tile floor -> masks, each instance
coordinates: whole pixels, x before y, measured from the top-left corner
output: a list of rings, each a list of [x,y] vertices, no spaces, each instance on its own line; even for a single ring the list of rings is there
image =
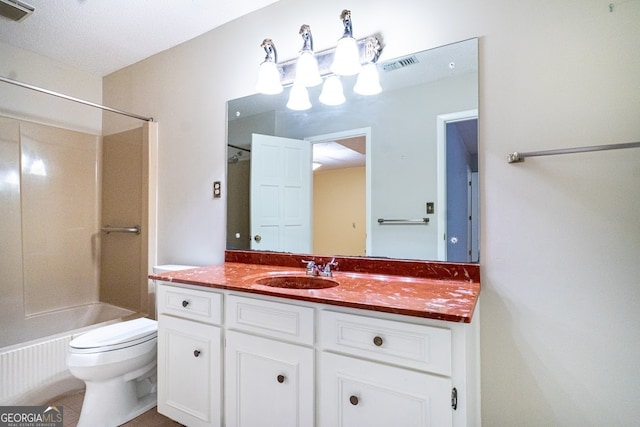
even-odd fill
[[[49,403],[52,406],[63,405],[63,421],[64,427],[75,427],[78,421],[84,396],[84,390],[73,392],[60,397]],[[122,425],[129,427],[180,427],[182,425],[158,413],[155,407],[144,413],[138,417]]]

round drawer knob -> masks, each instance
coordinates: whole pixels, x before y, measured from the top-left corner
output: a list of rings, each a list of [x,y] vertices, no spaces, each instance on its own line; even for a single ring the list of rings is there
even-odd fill
[[[182,301],[182,306],[186,308],[189,304],[189,301],[185,300]]]
[[[382,346],[383,342],[383,340],[380,336],[376,336],[375,338],[374,336],[373,342],[377,347]]]
[[[280,375],[277,376],[277,379],[278,383],[283,383],[285,379],[285,376],[280,374]]]
[[[350,403],[355,406],[358,405],[359,401],[358,397],[354,395],[351,395],[349,399]]]
[[[199,350],[194,350],[194,352],[193,353],[196,358],[200,356],[199,355],[201,354],[201,351]]]

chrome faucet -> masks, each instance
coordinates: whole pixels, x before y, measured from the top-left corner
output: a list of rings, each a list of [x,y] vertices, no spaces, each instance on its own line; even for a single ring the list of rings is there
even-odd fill
[[[313,276],[332,277],[332,267],[337,267],[338,264],[333,257],[332,260],[324,265],[324,266],[320,264],[316,264],[313,260],[309,261],[303,260],[302,262],[306,264],[306,274]]]
[[[309,275],[313,276],[318,275],[317,271],[317,267],[318,268],[313,260],[308,261],[304,260],[301,261],[306,264],[306,274]]]
[[[326,263],[322,269],[319,274],[322,276],[327,277],[332,277],[332,272],[331,268],[336,266],[337,268],[338,264],[333,257],[330,262]]]

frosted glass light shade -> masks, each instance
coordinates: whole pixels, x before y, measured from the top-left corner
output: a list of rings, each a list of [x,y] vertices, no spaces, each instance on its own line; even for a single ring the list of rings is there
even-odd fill
[[[287,104],[287,108],[300,111],[309,109],[312,106],[310,102],[308,93],[307,88],[303,86],[298,84],[293,84],[292,86]]]
[[[354,75],[360,72],[361,68],[359,53],[357,42],[353,37],[343,37],[338,41],[335,52],[333,62],[330,68],[333,73],[340,75],[347,76]]]
[[[343,92],[343,88],[339,77],[335,75],[332,75],[327,78],[325,82],[321,93],[319,99],[323,104],[332,106],[339,105],[345,102],[345,97]]]
[[[318,86],[322,81],[319,71],[317,61],[312,51],[302,51],[296,63],[296,74],[294,84],[299,84],[308,87]]]
[[[379,80],[379,76],[376,64],[374,63],[367,63],[362,68],[354,87],[354,92],[361,95],[374,95],[380,93],[382,89]]]
[[[278,94],[282,92],[283,88],[280,81],[280,74],[276,64],[274,62],[266,61],[262,63],[261,62],[258,74],[258,80],[255,88],[258,93],[266,94],[270,95],[274,94]]]

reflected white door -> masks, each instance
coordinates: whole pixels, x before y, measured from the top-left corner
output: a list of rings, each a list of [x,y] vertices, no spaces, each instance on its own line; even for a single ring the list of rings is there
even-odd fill
[[[309,141],[263,135],[252,134],[250,199],[251,209],[251,249],[300,253],[310,253],[312,247],[311,240],[312,166],[312,156],[311,145]]]

